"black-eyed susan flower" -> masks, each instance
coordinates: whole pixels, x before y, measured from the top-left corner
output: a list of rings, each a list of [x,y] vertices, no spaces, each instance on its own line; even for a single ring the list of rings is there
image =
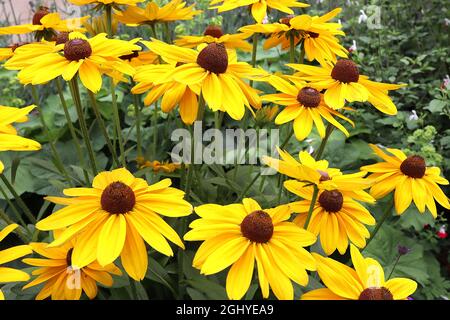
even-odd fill
[[[21,83],[35,85],[42,84],[61,76],[67,81],[71,80],[78,73],[81,81],[86,88],[95,93],[99,91],[102,85],[102,74],[105,70],[116,70],[128,75],[132,75],[135,69],[119,57],[131,54],[137,50],[141,50],[141,47],[130,42],[114,39],[108,39],[105,34],[101,34],[89,39],[82,34],[77,32],[71,32],[68,37],[68,41],[55,46],[53,52],[36,57],[33,64],[25,67],[19,72],[18,77]]]
[[[386,281],[383,268],[376,259],[368,258],[364,258],[355,246],[351,245],[351,256],[354,269],[347,266],[330,258],[325,258],[315,253],[312,254],[317,261],[317,270],[320,277],[326,288],[316,289],[302,295],[301,299],[306,300],[404,300],[414,293],[417,288],[417,282],[406,278],[393,278]]]
[[[167,78],[172,79],[190,86],[199,85],[203,96],[210,109],[214,111],[222,111],[227,112],[234,120],[240,120],[244,116],[246,106],[250,111],[252,106],[258,110],[261,106],[261,100],[258,94],[258,91],[249,86],[250,85],[243,80],[248,79],[257,80],[265,78],[267,74],[265,71],[253,68],[249,64],[237,61],[237,56],[235,50],[227,50],[223,44],[217,43],[204,44],[199,46],[196,50],[171,45],[158,41],[153,41],[147,45],[152,51],[159,54],[166,62],[178,64],[171,74],[159,81],[162,83],[167,82]]]
[[[372,173],[367,177],[375,182],[370,190],[371,195],[377,199],[381,198],[395,190],[394,197],[395,207],[398,214],[402,214],[410,205],[413,200],[420,213],[424,213],[426,206],[433,216],[437,218],[437,212],[435,200],[445,208],[450,209],[449,199],[440,188],[439,185],[449,185],[448,180],[440,176],[440,169],[437,167],[427,167],[424,158],[418,155],[407,156],[400,150],[396,149],[386,148],[388,154],[376,146],[371,144],[370,146],[378,156],[384,160],[383,162],[362,167],[361,170]]]
[[[46,54],[55,52],[56,42],[43,40],[39,42],[29,43],[25,43],[12,46],[11,51],[12,51],[12,55],[4,65],[5,69],[12,70],[20,70],[27,66],[34,64],[34,62],[42,56]],[[63,35],[68,33],[59,33],[59,35]]]
[[[216,25],[210,25],[205,28],[204,34],[201,36],[182,36],[174,42],[177,45],[182,47],[193,48],[200,44],[207,43],[205,44],[214,43],[223,43],[226,48],[231,49],[240,49],[246,51],[251,51],[252,47],[246,40],[251,34],[240,33],[236,34],[224,34],[222,28]]]
[[[303,248],[312,244],[316,241],[316,237],[311,233],[288,221],[291,214],[288,206],[283,205],[270,209],[262,209],[254,199],[245,198],[242,204],[234,204],[223,206],[212,204],[208,204],[196,207],[195,211],[201,218],[192,222],[190,226],[192,230],[185,235],[184,239],[190,241],[203,241],[196,254],[193,261],[193,266],[199,269],[202,274],[209,275],[217,273],[231,266],[228,272],[226,283],[226,291],[230,299],[241,299],[247,291],[252,281],[255,264],[258,271],[258,277],[263,297],[268,299],[270,287],[278,299],[288,300],[294,297],[292,281],[304,286],[308,284],[308,275],[306,270],[315,270],[315,263],[310,253]]]
[[[265,157],[264,161],[267,165],[281,173],[302,182],[309,184],[315,184],[319,190],[339,190],[354,199],[370,203],[374,203],[375,199],[364,190],[371,186],[372,181],[363,177],[367,174],[364,171],[350,174],[344,174],[337,168],[330,168],[327,160],[320,160],[316,161],[308,152],[302,150],[299,154],[299,162],[285,151],[278,149],[281,159]]]
[[[153,104],[161,97],[163,97],[161,104],[161,110],[167,113],[171,112],[179,104],[179,111],[182,121],[186,124],[191,125],[197,119],[198,109],[198,97],[201,89],[199,84],[189,85],[175,80],[167,76],[173,73],[177,65],[169,64],[161,64],[159,65],[150,65],[138,67],[136,73],[133,78],[137,85],[131,89],[133,94],[140,94],[148,92],[144,99],[144,103],[147,107]],[[163,83],[158,83],[162,78],[168,79]]]
[[[326,255],[330,255],[337,249],[340,254],[344,254],[348,247],[350,241],[358,247],[363,249],[366,245],[366,239],[371,236],[365,225],[375,225],[376,221],[367,209],[348,195],[352,192],[336,189],[332,190],[319,190],[317,200],[314,205],[310,221],[307,230],[313,233],[320,238],[321,245]],[[304,200],[293,202],[289,204],[292,211],[299,214],[293,221],[301,227],[304,227],[310,208],[313,197],[313,188],[295,180],[286,181],[284,185],[286,189],[295,194]]]
[[[196,15],[200,14],[202,10],[195,10],[194,5],[186,6],[186,2],[182,0],[173,0],[160,8],[157,3],[152,1],[148,3],[144,9],[137,6],[131,6],[122,12],[116,12],[115,17],[118,21],[131,26],[136,26],[145,24],[149,25],[162,22],[170,22],[180,20],[191,20]]]
[[[300,77],[299,79],[308,81],[308,85],[319,90],[326,90],[324,96],[326,104],[335,109],[340,109],[348,102],[369,102],[376,108],[382,112],[389,115],[394,115],[398,112],[395,105],[389,97],[388,92],[406,86],[401,84],[392,84],[380,83],[369,80],[367,76],[360,74],[358,66],[352,60],[346,59],[341,59],[334,63],[329,61],[320,67],[298,64],[288,64],[288,66],[300,72],[293,75]]]
[[[121,271],[114,264],[110,264],[103,267],[96,262],[92,262],[82,268],[78,268],[73,265],[72,258],[73,250],[76,243],[76,238],[56,248],[48,247],[48,243],[30,243],[31,249],[44,258],[27,258],[22,260],[27,264],[38,268],[34,269],[31,274],[36,277],[22,288],[26,289],[37,285],[44,284],[35,299],[42,300],[51,297],[52,300],[79,300],[84,292],[89,299],[94,299],[97,295],[98,289],[97,282],[104,286],[109,287],[113,285],[113,279],[111,275],[121,275]],[[59,230],[54,232],[55,239],[63,232]]]
[[[214,6],[210,8],[215,10],[217,7],[219,13],[228,11],[233,10],[240,7],[250,6],[252,14],[257,23],[262,23],[267,14],[268,9],[273,9],[278,10],[284,12],[288,14],[294,14],[294,11],[290,8],[302,8],[309,7],[309,5],[295,0],[212,0],[210,4]]]
[[[153,161],[146,160],[142,157],[139,157],[137,160],[138,165],[140,169],[145,168],[151,168],[155,172],[159,172],[161,171],[167,173],[171,173],[181,168],[181,164],[176,163],[172,163],[168,161],[165,161],[161,162],[157,160],[153,160]]]
[[[28,245],[19,245],[0,251],[0,265],[7,263],[32,253],[31,247]],[[0,284],[3,283],[23,281],[28,281],[30,277],[26,272],[8,267],[0,267]],[[0,242],[5,238],[19,226],[16,224],[12,224],[7,226],[0,231]],[[0,289],[0,300],[4,300],[4,294]]]
[[[0,106],[0,151],[35,151],[41,149],[41,145],[37,142],[33,140],[22,137],[17,134],[17,130],[12,126],[12,123],[17,122],[19,123],[28,121],[27,115],[36,107],[33,105],[27,107],[21,108],[17,108],[4,106]],[[4,167],[2,162],[0,160],[0,173],[3,171]]]
[[[298,140],[304,140],[310,133],[314,123],[320,136],[325,138],[326,130],[322,118],[326,120],[345,134],[349,136],[348,130],[335,119],[334,116],[341,118],[354,125],[352,121],[338,112],[326,105],[324,101],[323,96],[318,90],[310,87],[303,82],[292,79],[292,84],[285,80],[276,76],[272,76],[268,82],[272,84],[281,93],[265,95],[261,99],[285,106],[275,119],[275,124],[280,125],[293,121],[293,126],[295,135]]]
[[[265,41],[263,48],[268,49],[281,45],[283,50],[288,50],[291,45],[291,38],[292,36],[294,46],[303,43],[307,59],[310,61],[316,60],[323,64],[325,60],[336,61],[336,56],[343,57],[347,57],[348,52],[343,46],[339,44],[339,39],[335,36],[340,36],[345,35],[341,29],[342,27],[340,23],[335,23],[327,22],[341,12],[341,8],[338,8],[322,16],[313,16],[305,15],[295,16],[291,15],[281,19],[279,23],[265,24],[256,24],[242,27],[239,30],[244,33],[259,33],[270,34],[269,38]]]
[[[51,13],[48,7],[40,6],[33,16],[31,24],[27,24],[14,26],[9,26],[0,28],[0,35],[24,34],[35,32],[35,37],[38,41],[42,39],[51,40],[57,35],[57,32],[84,31],[84,29],[80,26],[90,17],[74,18],[66,20],[62,20],[59,13]]]
[[[170,187],[171,179],[166,179],[149,186],[144,179],[135,178],[128,170],[122,168],[98,174],[93,181],[92,188],[73,188],[64,190],[64,194],[74,198],[46,197],[50,201],[67,206],[55,212],[51,215],[37,223],[36,227],[41,230],[56,230],[67,227],[56,240],[50,243],[49,247],[57,247],[77,236],[77,241],[72,254],[72,265],[81,268],[97,260],[103,267],[113,262],[120,256],[123,267],[130,277],[138,281],[142,280],[146,274],[148,263],[147,251],[144,240],[157,251],[169,256],[173,256],[173,251],[166,238],[180,247],[185,248],[178,234],[159,216],[179,217],[189,215],[192,211],[192,206],[183,199],[184,192]]]

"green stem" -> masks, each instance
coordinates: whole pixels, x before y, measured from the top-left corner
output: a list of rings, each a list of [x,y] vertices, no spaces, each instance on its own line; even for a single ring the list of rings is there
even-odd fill
[[[172,43],[172,39],[170,31],[169,24],[170,23],[166,22],[162,25],[164,25],[164,29],[166,40],[166,42],[170,44]]]
[[[156,160],[157,145],[158,139],[158,107],[157,102],[155,102],[154,107],[152,121],[153,130],[153,134],[152,157],[153,159],[151,160]]]
[[[66,118],[70,133],[71,133],[72,138],[80,163],[82,167],[85,180],[88,186],[90,182],[88,174],[86,170],[85,161],[82,151],[81,145],[77,136],[75,129],[73,125],[65,98],[63,93],[63,89],[60,81],[58,77],[55,81],[56,83],[61,102]]]
[[[112,37],[113,36],[112,19],[112,10],[111,5],[107,5],[105,8],[106,12],[107,26],[106,25],[107,29],[108,36]]]
[[[261,175],[262,173],[261,171],[256,174],[256,175],[252,180],[246,187],[242,192],[240,196],[238,197],[237,202],[239,202],[244,198],[251,187],[258,179]]]
[[[289,37],[290,43],[290,63],[295,63],[295,36],[291,34]]]
[[[393,266],[391,271],[386,279],[387,282],[391,277],[401,257],[400,253],[397,257],[397,258]]]
[[[120,153],[120,161],[122,165],[125,169],[126,166],[125,155],[121,126],[120,122],[119,109],[117,102],[117,98],[115,90],[115,85],[113,79],[111,79],[110,82],[110,86],[112,99],[113,113],[116,130],[118,141]]]
[[[255,68],[256,66],[257,58],[258,40],[258,35],[256,32],[253,36],[253,40],[252,55],[252,67]],[[253,87],[253,85],[254,81],[252,79],[250,82],[250,86]]]
[[[328,140],[332,133],[334,129],[334,126],[330,123],[327,125],[325,137],[323,138],[319,147],[315,153],[314,156],[315,160],[320,160],[322,156],[326,145]]]
[[[70,80],[69,84],[72,97],[76,107],[79,122],[83,138],[87,149],[93,175],[96,176],[98,172],[97,167],[95,155],[90,141],[89,133],[87,127],[86,121],[81,103],[80,94],[77,81],[77,75]]]
[[[393,197],[390,203],[384,212],[382,217],[381,218],[378,222],[375,228],[372,232],[369,239],[366,244],[366,246],[360,251],[362,252],[365,250],[377,234],[383,224],[388,217],[392,214],[392,210],[394,206],[394,200]]]
[[[65,168],[57,150],[55,144],[46,124],[43,111],[39,103],[39,97],[35,86],[31,86],[32,94],[35,104],[39,114],[41,124],[43,128],[44,134],[47,138],[50,146],[56,167],[60,173],[65,179],[69,185],[73,186],[72,180],[70,178]]]
[[[1,185],[0,187],[0,192],[3,196],[6,201],[11,208],[18,221],[22,226],[28,230],[26,222],[23,219],[20,213],[16,207],[9,198],[9,197]],[[30,235],[32,235],[30,231],[29,230]]]
[[[188,167],[188,171],[186,185],[185,191],[186,195],[186,199],[189,199],[190,194],[194,167],[194,160],[195,144],[193,130],[193,125],[190,125],[189,128],[191,139],[191,150],[190,162]]]
[[[30,210],[25,203],[21,198],[12,185],[4,175],[3,172],[1,175],[0,173],[0,177],[3,182],[14,197],[16,201],[22,209],[30,221],[30,222],[34,224],[37,222],[35,217],[33,215]]]
[[[16,223],[15,222],[11,220],[4,210],[0,209],[0,218],[2,218],[8,225],[12,224]],[[24,243],[28,243],[29,241],[29,239],[23,234],[21,229],[17,227],[16,231],[17,233]],[[32,235],[29,229],[25,226],[25,228],[30,235],[30,236]]]
[[[305,50],[304,43],[303,41],[301,48],[301,50],[299,58],[299,63],[302,64],[304,63],[305,54]]]
[[[133,95],[135,108],[136,123],[137,151],[137,155],[138,157],[142,157],[142,145],[141,126],[141,113],[139,100],[139,96],[135,94]]]
[[[119,166],[119,161],[117,157],[116,151],[112,144],[107,131],[105,123],[103,120],[102,116],[98,107],[96,99],[95,94],[89,90],[88,91],[88,92],[91,102],[94,113],[99,124],[100,129],[103,135],[108,148],[113,158],[114,163],[115,162],[116,166]]]
[[[304,228],[306,230],[308,230],[309,223],[311,219],[312,215],[318,195],[319,191],[318,187],[315,184],[311,202],[308,213],[305,223]]]

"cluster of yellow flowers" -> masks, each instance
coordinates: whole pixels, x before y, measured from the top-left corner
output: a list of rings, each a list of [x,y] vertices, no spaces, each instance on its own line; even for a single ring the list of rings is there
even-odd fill
[[[123,270],[115,265],[119,257],[123,269],[130,278],[141,282],[149,267],[146,243],[162,255],[173,256],[174,252],[167,240],[184,249],[182,238],[162,217],[181,218],[195,213],[200,217],[189,224],[191,230],[182,236],[184,241],[201,241],[192,265],[207,276],[230,268],[225,282],[229,299],[242,299],[251,285],[256,263],[257,277],[263,298],[268,298],[271,290],[278,299],[294,299],[293,281],[302,286],[308,285],[308,271],[317,271],[325,287],[305,293],[301,299],[345,299],[378,300],[407,299],[417,288],[416,281],[400,278],[385,280],[383,269],[376,260],[363,257],[360,252],[375,235],[379,225],[371,235],[366,227],[378,224],[361,202],[372,204],[394,191],[395,211],[400,215],[414,202],[421,213],[427,209],[437,217],[436,201],[445,208],[450,208],[449,200],[438,185],[449,184],[436,167],[427,167],[424,159],[418,155],[407,156],[399,150],[370,145],[383,162],[362,167],[359,172],[347,174],[321,160],[321,149],[313,156],[302,150],[297,160],[284,150],[279,150],[282,159],[266,158],[264,163],[292,179],[284,182],[284,187],[299,197],[299,201],[264,209],[250,197],[229,205],[203,204],[194,208],[184,198],[186,193],[172,186],[169,178],[150,185],[127,170],[123,149],[119,158],[114,147],[108,144],[117,169],[97,173],[95,156],[89,157],[94,179],[82,187],[73,185],[63,190],[65,197],[47,196],[46,200],[63,207],[36,223],[37,230],[53,232],[51,243],[31,243],[0,251],[0,264],[34,253],[43,258],[27,258],[22,261],[37,268],[32,270],[33,280],[23,288],[44,284],[35,299],[80,299],[83,291],[90,300],[97,296],[97,283],[111,287],[114,275],[121,275]],[[40,7],[35,13],[31,24],[0,28],[0,35],[34,33],[36,41],[0,49],[0,59],[6,60],[4,68],[18,71],[18,78],[23,85],[37,86],[62,79],[70,85],[87,151],[92,152],[79,95],[78,78],[95,102],[95,95],[102,88],[103,76],[110,77],[113,98],[115,83],[132,81],[132,94],[145,94],[144,104],[149,107],[161,98],[161,111],[168,113],[178,106],[181,119],[187,126],[202,118],[204,104],[213,112],[226,112],[233,120],[241,120],[247,111],[253,115],[261,108],[263,101],[281,105],[283,110],[274,118],[277,125],[292,122],[295,137],[300,141],[308,137],[314,125],[325,143],[334,127],[348,136],[349,132],[337,119],[355,124],[340,112],[351,102],[368,102],[385,114],[392,115],[398,112],[388,94],[404,85],[373,82],[360,71],[338,39],[344,34],[340,23],[330,22],[342,9],[336,9],[322,16],[296,15],[293,9],[309,6],[294,0],[212,0],[211,8],[222,12],[248,6],[257,23],[240,28],[237,34],[226,34],[220,26],[210,25],[201,36],[182,36],[172,44],[156,39],[156,33],[149,39],[120,40],[113,37],[114,23],[119,22],[132,27],[148,27],[154,32],[156,24],[191,19],[202,12],[180,0],[173,0],[161,7],[151,0],[144,8],[141,0],[68,0],[77,5],[96,4],[106,15],[95,22],[108,32],[93,34],[95,28],[87,23],[88,17],[65,20],[45,7]],[[253,64],[238,61],[237,50],[255,51],[259,34],[269,35],[264,44],[265,49],[277,46],[290,51],[291,61],[286,65],[296,71],[292,75],[272,74]],[[17,135],[12,123],[25,121],[33,106],[20,109],[0,106],[0,150],[39,150],[41,144]],[[325,256],[350,251],[354,269],[332,259],[306,250],[317,241],[318,236]],[[145,160],[141,156],[138,160],[139,169],[149,167],[156,171],[173,172],[181,167],[176,164]],[[0,267],[0,282],[28,281],[30,277],[23,271]],[[262,23],[269,8],[290,14],[276,23]],[[251,85],[256,81],[270,84],[278,93],[263,95]],[[0,232],[1,241],[18,226],[12,223]],[[297,62],[295,49],[300,46],[304,55]],[[69,286],[74,276],[80,278],[80,286]],[[303,64],[303,57],[320,65],[316,66]],[[100,113],[95,109],[100,126],[104,125]],[[120,120],[116,121],[116,129],[120,140]],[[113,106],[116,120],[118,116],[117,106]],[[246,40],[253,36],[253,46]],[[110,140],[105,129],[105,139]]]

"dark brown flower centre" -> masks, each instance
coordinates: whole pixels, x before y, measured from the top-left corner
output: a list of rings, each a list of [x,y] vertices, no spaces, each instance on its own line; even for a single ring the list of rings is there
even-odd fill
[[[122,214],[126,213],[130,211],[134,208],[136,201],[135,195],[133,191],[130,187],[123,183],[118,181],[112,183],[105,188],[101,196],[101,203],[102,209],[112,214]]]
[[[119,57],[120,59],[125,60],[131,61],[134,57],[135,58],[139,57],[139,52],[138,50],[134,50],[133,53],[132,53],[128,55],[124,55]]]
[[[55,42],[56,40],[56,45],[63,44],[64,44],[69,41],[69,33],[67,32],[59,32],[56,37]]]
[[[372,288],[368,288],[361,292],[360,297],[359,295],[359,300],[393,300],[393,296],[392,294],[387,288],[383,287],[379,288],[374,287]]]
[[[413,178],[421,178],[425,175],[426,169],[426,165],[425,161],[422,157],[415,155],[409,157],[403,161],[400,167],[400,170],[406,175]]]
[[[320,174],[321,176],[319,180],[321,182],[331,180],[331,178],[327,172],[321,170],[317,170]]]
[[[241,231],[244,237],[248,239],[253,242],[260,243],[265,243],[269,241],[272,237],[274,228],[271,217],[270,218],[269,214],[261,210],[259,210],[251,213],[245,217],[241,224]]]
[[[92,53],[92,49],[88,41],[81,39],[74,39],[65,43],[64,50],[64,54],[65,58],[71,61],[78,61],[82,59],[88,58]]]
[[[319,36],[319,34],[314,32],[308,32],[308,35],[312,38],[318,38]]]
[[[72,258],[73,248],[71,248],[67,253],[66,260],[67,266],[72,266]]]
[[[303,87],[299,92],[297,97],[297,101],[307,108],[315,108],[320,105],[321,97],[319,91],[313,88],[307,87]]]
[[[343,205],[343,197],[342,193],[336,190],[331,190],[333,191],[324,190],[319,197],[319,203],[323,209],[327,211],[332,213],[337,212],[341,210]]]
[[[289,15],[285,17],[280,19],[279,22],[282,24],[284,24],[290,27],[291,25],[290,23],[291,19],[295,17],[294,15]]]
[[[210,25],[205,29],[204,34],[206,36],[211,36],[215,38],[219,38],[223,36],[223,32],[220,26],[212,25]]]
[[[197,63],[203,68],[209,71],[217,74],[221,74],[226,72],[228,65],[228,55],[226,50],[223,44],[211,43],[200,52],[197,58]]]
[[[342,60],[338,60],[332,71],[331,75],[333,79],[337,80],[344,83],[357,82],[358,82],[359,78],[359,71],[358,67],[353,61],[346,59],[340,59]]]
[[[32,19],[32,24],[35,25],[41,25],[41,19],[45,16],[50,13],[49,8],[41,5],[35,13]]]

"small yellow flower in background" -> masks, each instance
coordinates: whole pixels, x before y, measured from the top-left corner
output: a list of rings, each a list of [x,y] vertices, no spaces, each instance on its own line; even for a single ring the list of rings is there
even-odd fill
[[[220,111],[227,112],[234,120],[240,120],[244,116],[246,107],[253,113],[252,106],[258,110],[261,106],[261,100],[257,91],[242,80],[263,80],[268,75],[265,71],[253,68],[248,64],[243,62],[238,62],[235,50],[227,50],[223,44],[213,43],[200,45],[196,50],[171,45],[158,41],[153,41],[147,45],[150,50],[158,54],[167,62],[173,64],[180,64],[170,74],[160,80],[161,84],[169,79],[173,79],[190,87],[197,85],[201,87],[201,93],[209,107],[213,112]]]
[[[18,136],[16,129],[12,125],[12,123],[16,122],[20,123],[28,121],[27,115],[36,107],[33,105],[27,107],[21,108],[17,108],[5,106],[0,106],[0,151],[35,151],[41,149],[41,145],[37,142],[33,140]],[[0,173],[3,172],[4,166],[0,160]]]
[[[417,282],[406,278],[395,278],[385,281],[384,271],[380,264],[375,260],[371,258],[364,258],[355,246],[351,245],[351,256],[354,269],[347,266],[330,258],[325,258],[315,253],[312,254],[317,261],[317,271],[326,288],[316,289],[302,295],[301,299],[306,300],[404,300],[414,293],[417,288]]]
[[[397,109],[388,94],[390,90],[396,90],[407,85],[401,84],[389,84],[376,82],[369,80],[367,76],[360,74],[358,66],[352,60],[346,59],[341,59],[334,63],[329,61],[320,67],[312,66],[301,64],[288,64],[288,66],[298,71],[293,75],[308,82],[308,85],[318,90],[326,90],[324,96],[326,104],[335,109],[343,108],[346,102],[369,102],[376,108],[382,112],[389,115],[396,115]]]
[[[175,171],[180,168],[181,168],[181,164],[173,163],[171,163],[168,161],[161,162],[156,160],[152,161],[145,160],[143,157],[139,157],[137,160],[138,165],[140,169],[145,168],[152,168],[154,172],[157,172],[162,171],[166,173],[171,173]]]
[[[366,245],[366,239],[371,236],[365,225],[375,225],[376,221],[367,209],[349,196],[349,191],[336,189],[334,190],[320,190],[314,206],[311,218],[308,227],[308,231],[320,236],[321,245],[326,255],[331,255],[337,248],[340,254],[344,254],[348,247],[350,241],[358,247],[363,249]],[[294,213],[299,213],[293,221],[301,227],[304,227],[308,214],[313,196],[313,187],[308,187],[303,183],[294,180],[286,181],[284,185],[286,189],[305,200],[290,203],[289,206]]]
[[[306,270],[316,270],[315,262],[310,253],[302,247],[312,245],[317,238],[311,233],[288,221],[291,214],[288,206],[284,205],[269,209],[262,209],[254,199],[245,198],[242,204],[232,204],[223,206],[214,204],[206,204],[195,208],[195,212],[201,217],[190,224],[191,230],[183,238],[189,241],[203,241],[196,254],[193,261],[193,266],[201,270],[202,274],[209,275],[220,272],[230,266],[226,282],[226,290],[229,298],[237,300],[243,298],[251,283],[256,262],[260,287],[264,298],[269,298],[269,286],[278,299],[287,300],[295,298],[291,280],[301,285],[306,286],[308,282],[308,275]]]
[[[210,9],[216,9],[217,7],[219,13],[236,9],[237,8],[246,6],[250,6],[252,14],[257,23],[262,23],[267,14],[268,8],[275,9],[284,12],[288,14],[294,14],[294,11],[290,8],[302,8],[309,7],[309,4],[302,3],[295,0],[213,0],[209,3],[214,6]]]
[[[327,160],[322,160],[316,161],[307,151],[300,151],[299,156],[300,162],[298,161],[285,151],[278,149],[281,159],[265,157],[264,161],[267,165],[281,173],[295,179],[300,182],[304,182],[308,184],[315,184],[319,190],[339,190],[346,193],[350,198],[374,204],[375,200],[371,195],[364,191],[372,185],[371,179],[363,179],[367,172],[360,172],[349,174],[345,174],[336,168],[329,168],[329,164]],[[289,183],[287,180],[285,183]]]
[[[265,106],[260,109],[256,111],[255,120],[256,124],[260,127],[262,127],[269,123],[271,123],[279,111],[279,107],[276,105],[272,106]]]
[[[171,179],[166,179],[149,186],[144,179],[135,178],[128,170],[123,168],[98,174],[93,181],[92,188],[72,188],[64,190],[64,194],[74,198],[46,197],[49,201],[67,206],[35,224],[38,229],[47,231],[56,230],[67,227],[56,240],[50,243],[49,247],[57,247],[76,237],[78,238],[71,257],[72,265],[78,268],[82,268],[97,260],[102,267],[114,262],[120,256],[123,267],[130,277],[138,281],[142,280],[147,272],[148,260],[147,251],[144,241],[157,251],[168,256],[173,256],[173,251],[166,238],[180,247],[185,248],[178,234],[159,216],[178,217],[186,216],[192,213],[192,206],[183,199],[184,192],[175,188],[171,188]]]
[[[170,22],[180,20],[191,20],[196,15],[200,14],[202,10],[195,10],[194,5],[188,6],[186,8],[186,2],[181,0],[172,0],[167,4],[161,7],[160,7],[153,1],[149,2],[145,8],[141,8],[136,6],[131,6],[121,13],[120,11],[116,12],[115,17],[117,20],[129,26],[138,26],[144,24],[153,24],[161,22]]]
[[[92,36],[94,36],[103,33],[107,33],[108,31],[107,23],[107,18],[105,14],[102,15],[93,17],[89,20],[84,22],[83,26],[85,27],[87,32]],[[117,19],[112,18],[112,30],[113,34],[117,34],[118,27],[118,23]]]
[[[25,34],[35,32],[35,37],[38,41],[42,39],[51,40],[57,35],[56,32],[85,31],[81,26],[89,17],[89,16],[64,20],[62,20],[59,13],[51,13],[47,7],[40,6],[34,15],[31,24],[27,24],[15,26],[1,27],[0,30],[0,35]]]
[[[224,34],[222,28],[216,25],[209,25],[205,30],[203,36],[182,36],[173,43],[181,47],[193,48],[200,44],[207,43],[205,44],[214,43],[223,43],[227,49],[240,49],[246,51],[251,51],[252,47],[246,40],[251,34],[240,33],[236,34]]]
[[[74,246],[76,246],[77,240],[73,239],[56,248],[48,247],[48,243],[30,243],[31,249],[45,258],[27,258],[23,260],[26,264],[37,267],[31,274],[37,277],[23,287],[25,289],[45,283],[36,297],[36,300],[43,300],[50,296],[52,300],[79,300],[84,292],[89,299],[94,299],[97,295],[98,290],[97,286],[97,282],[107,287],[113,286],[113,279],[111,275],[122,275],[121,271],[114,264],[110,264],[103,267],[96,262],[92,262],[82,268],[78,268],[72,264],[72,257]],[[60,230],[54,232],[55,240],[61,235],[62,231]]]
[[[102,75],[105,69],[112,71],[116,70],[129,75],[134,74],[135,70],[131,65],[119,58],[122,56],[131,54],[135,51],[141,50],[141,47],[130,42],[114,39],[108,39],[105,34],[101,34],[89,39],[82,34],[77,32],[73,32],[68,35],[68,41],[54,46],[54,51],[35,58],[32,65],[25,66],[19,73],[18,77],[21,83],[34,85],[43,84],[60,76],[66,81],[70,80],[78,73],[81,81],[86,88],[95,93],[99,91],[102,85]],[[25,51],[27,46],[23,46],[21,51]],[[15,56],[20,56],[18,51]]]
[[[348,130],[332,117],[336,116],[347,121],[353,126],[355,125],[351,120],[326,105],[324,101],[323,96],[320,92],[313,88],[309,87],[303,82],[292,79],[292,84],[285,80],[276,76],[272,76],[268,82],[274,86],[280,93],[266,95],[262,97],[262,101],[267,101],[286,106],[278,115],[275,120],[276,125],[280,125],[292,121],[295,135],[298,140],[304,140],[310,133],[314,123],[321,138],[325,138],[326,130],[322,118],[326,120],[340,130],[347,136],[349,136]]]
[[[77,5],[100,4],[109,5],[124,5],[135,6],[139,3],[146,1],[144,0],[68,0],[69,2],[74,4]]]
[[[375,145],[369,145],[378,156],[385,161],[375,164],[361,167],[361,170],[372,173],[368,178],[375,182],[370,191],[372,195],[377,199],[384,197],[395,189],[394,197],[395,207],[398,214],[402,214],[410,205],[413,200],[420,213],[424,213],[426,206],[436,219],[437,215],[435,200],[445,208],[450,209],[449,199],[440,188],[438,184],[445,185],[449,184],[448,180],[440,176],[441,170],[437,167],[427,167],[424,159],[418,155],[413,155],[408,157],[400,150],[396,149],[386,148],[387,153]]]
[[[308,15],[290,16],[280,19],[280,23],[264,24],[257,24],[245,26],[239,29],[242,33],[263,33],[270,34],[270,38],[265,41],[263,48],[268,49],[281,45],[283,50],[288,50],[290,47],[290,37],[294,37],[294,45],[296,46],[303,42],[304,47],[307,59],[310,61],[316,60],[323,64],[327,60],[335,62],[337,56],[346,58],[348,52],[344,47],[339,44],[339,39],[335,37],[338,35],[345,35],[341,28],[341,24],[328,22],[341,12],[342,8],[338,8],[322,16],[314,16],[312,17]]]
[[[31,247],[28,245],[20,245],[0,251],[0,265],[7,263],[32,253]],[[0,284],[3,283],[23,281],[27,281],[31,278],[28,274],[22,271],[7,267],[0,267]],[[11,232],[15,230],[18,226],[17,224],[10,224],[0,231],[0,242],[8,236]],[[4,300],[4,294],[0,289],[0,300]]]

